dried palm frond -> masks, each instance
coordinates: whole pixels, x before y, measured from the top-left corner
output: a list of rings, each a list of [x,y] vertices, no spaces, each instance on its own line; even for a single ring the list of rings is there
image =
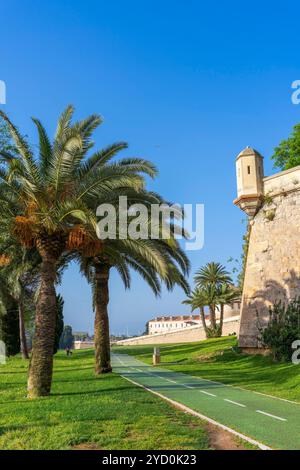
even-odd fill
[[[20,240],[21,244],[28,248],[30,248],[34,246],[35,238],[32,228],[32,221],[29,217],[21,216],[16,216],[14,222],[13,234]]]
[[[36,202],[32,200],[32,201],[29,202],[27,206],[27,213],[28,217],[29,217],[33,216],[36,211],[38,206]]]
[[[0,265],[1,267],[9,265],[11,261],[11,257],[5,254],[0,254]]]
[[[87,238],[87,233],[83,226],[79,224],[75,226],[75,227],[71,229],[68,236],[67,245],[67,249],[71,250],[78,249],[82,248]]]
[[[69,233],[67,242],[67,246],[66,246],[68,250],[79,250],[83,255],[88,257],[97,255],[102,251],[103,245],[102,240],[94,239],[90,234],[81,224],[77,224],[74,228],[73,227]]]

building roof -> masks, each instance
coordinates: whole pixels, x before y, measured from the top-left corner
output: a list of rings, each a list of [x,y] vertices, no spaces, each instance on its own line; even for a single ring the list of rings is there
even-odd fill
[[[181,315],[177,316],[167,316],[157,317],[153,319],[149,320],[149,322],[153,322],[153,321],[157,322],[177,321],[197,321],[201,320],[201,319],[200,315]]]
[[[240,157],[245,156],[247,156],[256,155],[262,158],[263,158],[261,154],[256,150],[253,148],[249,146],[246,147],[246,148],[241,151],[237,157],[237,161]]]

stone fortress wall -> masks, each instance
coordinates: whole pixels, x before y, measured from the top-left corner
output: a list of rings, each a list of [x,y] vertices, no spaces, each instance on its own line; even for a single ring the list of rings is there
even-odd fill
[[[259,327],[266,325],[269,315],[269,306],[280,300],[286,302],[290,299],[300,295],[300,166],[278,173],[272,176],[265,177],[256,170],[259,164],[263,170],[263,159],[255,150],[247,148],[237,158],[238,198],[233,202],[250,216],[250,234],[241,311],[241,316],[239,336],[239,344],[245,351],[254,353],[260,348],[259,337]],[[253,176],[254,173],[255,177],[251,183],[247,182],[247,176]]]

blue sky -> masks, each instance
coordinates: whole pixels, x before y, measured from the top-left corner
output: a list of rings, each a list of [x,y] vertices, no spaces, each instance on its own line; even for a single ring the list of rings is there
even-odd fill
[[[40,117],[52,134],[58,114],[69,103],[75,104],[78,118],[96,111],[104,117],[104,122],[95,135],[98,148],[117,140],[127,140],[131,147],[123,155],[141,156],[152,160],[159,167],[159,177],[149,185],[174,203],[205,203],[205,246],[200,252],[190,252],[193,272],[207,261],[216,260],[226,264],[228,257],[240,257],[243,231],[245,227],[243,214],[231,203],[236,196],[235,157],[247,144],[257,148],[265,157],[265,174],[273,172],[270,158],[274,146],[289,133],[293,125],[300,121],[300,107],[291,103],[291,82],[300,78],[299,39],[299,6],[294,2],[266,2],[216,1],[212,3],[193,0],[95,1],[21,1],[11,0],[1,3],[0,56],[0,79],[7,83],[7,104],[2,107],[33,142],[37,142],[30,116]],[[131,291],[126,293],[117,274],[111,276],[111,294],[110,311],[112,332],[141,332],[147,320],[157,315],[188,313],[188,307],[180,304],[185,295],[178,289],[156,300],[148,287],[135,275]],[[75,330],[93,330],[93,320],[89,288],[78,273],[75,265],[65,274],[61,288],[65,299],[65,322],[72,324]]]

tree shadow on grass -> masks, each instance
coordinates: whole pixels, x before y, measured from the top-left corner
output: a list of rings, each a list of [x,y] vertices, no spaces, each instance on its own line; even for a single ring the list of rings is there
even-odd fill
[[[229,351],[222,355],[216,356],[209,361],[202,364],[210,367],[204,367],[199,362],[199,368],[191,367],[180,372],[198,377],[208,378],[210,380],[216,380],[225,383],[240,386],[249,386],[254,390],[256,384],[260,386],[265,385],[283,385],[295,378],[299,377],[300,383],[300,368],[292,364],[288,364],[274,363],[271,357],[255,356],[251,356],[244,354],[235,354]]]
[[[115,392],[113,393],[121,392],[127,390],[132,390],[132,387],[128,386],[122,386],[124,387],[112,388],[106,388],[94,390],[86,391],[85,390],[77,392],[62,392],[56,393],[52,392],[50,396],[51,397],[55,397],[62,396],[60,397],[69,396],[74,396],[83,395],[81,396],[90,395],[96,395],[94,396],[102,395],[108,393]]]

